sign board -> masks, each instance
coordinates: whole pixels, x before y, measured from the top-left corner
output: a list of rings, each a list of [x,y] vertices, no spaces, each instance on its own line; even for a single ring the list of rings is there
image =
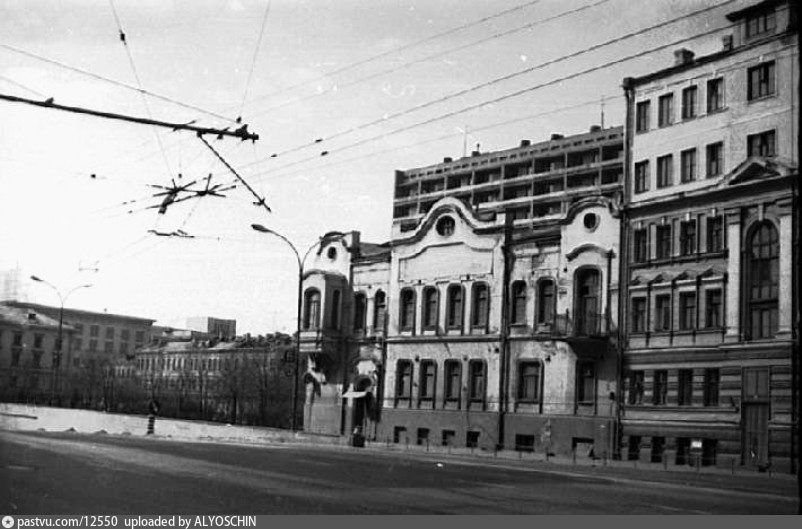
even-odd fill
[[[692,439],[691,442],[691,451],[694,452],[701,452],[702,450],[702,440],[700,439]]]

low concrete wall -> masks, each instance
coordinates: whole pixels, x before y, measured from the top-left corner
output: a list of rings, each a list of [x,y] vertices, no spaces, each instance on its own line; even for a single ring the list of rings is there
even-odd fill
[[[95,433],[102,430],[110,434],[129,434],[139,436],[145,436],[147,427],[147,415],[130,415],[75,409],[56,408],[18,404],[0,403],[0,429],[23,431],[35,431],[39,430],[60,432],[72,429],[82,433]],[[197,440],[208,439],[260,443],[284,443],[346,444],[349,439],[338,437],[312,434],[272,428],[230,425],[198,421],[156,418],[155,435],[174,439]]]

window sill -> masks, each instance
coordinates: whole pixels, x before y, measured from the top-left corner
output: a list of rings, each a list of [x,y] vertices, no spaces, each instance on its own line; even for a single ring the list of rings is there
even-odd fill
[[[774,93],[761,96],[750,99],[747,99],[747,105],[749,105],[755,103],[755,104],[763,101],[772,99],[777,97],[777,93],[775,91]]]
[[[682,123],[693,121],[699,118],[700,116],[697,114],[695,114],[691,116],[682,116]]]
[[[631,268],[643,268],[651,266],[658,266],[690,262],[698,260],[718,258],[724,258],[728,257],[729,253],[727,248],[716,251],[711,251],[688,254],[689,255],[679,255],[668,257],[657,258],[643,262],[631,262]]]
[[[727,105],[711,109],[708,108],[706,114],[708,116],[719,114],[724,112],[728,109]]]

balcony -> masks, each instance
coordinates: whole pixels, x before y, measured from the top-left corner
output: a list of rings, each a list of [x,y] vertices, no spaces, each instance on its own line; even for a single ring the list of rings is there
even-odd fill
[[[555,339],[559,338],[566,339],[604,339],[608,338],[612,331],[610,317],[605,314],[592,314],[584,315],[579,318],[572,318],[568,312],[564,314],[558,314],[552,323],[540,324],[536,327],[535,332],[537,336],[549,337]]]

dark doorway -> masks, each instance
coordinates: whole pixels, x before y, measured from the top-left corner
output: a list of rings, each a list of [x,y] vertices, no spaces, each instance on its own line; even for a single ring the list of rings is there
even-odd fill
[[[768,443],[769,439],[768,432],[769,405],[765,403],[745,403],[743,406],[743,422],[744,426],[743,437],[743,456],[745,465],[758,468],[765,467],[768,463]]]
[[[589,336],[598,335],[600,330],[600,319],[599,315],[600,299],[600,275],[598,271],[589,267],[588,269],[582,269],[577,272],[576,281],[577,301],[575,309],[575,331],[577,335],[584,336]]]

